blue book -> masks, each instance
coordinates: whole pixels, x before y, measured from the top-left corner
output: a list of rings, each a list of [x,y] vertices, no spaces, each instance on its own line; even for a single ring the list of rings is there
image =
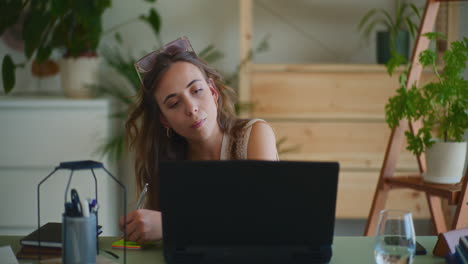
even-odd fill
[[[461,236],[459,240],[459,244],[461,248],[464,252],[468,254],[468,236]]]
[[[460,245],[456,245],[455,248],[455,255],[457,259],[460,264],[468,264],[468,252],[463,252]]]
[[[444,258],[445,258],[446,264],[459,264],[459,262],[457,260],[457,256],[456,258],[455,254],[449,253],[447,253]]]

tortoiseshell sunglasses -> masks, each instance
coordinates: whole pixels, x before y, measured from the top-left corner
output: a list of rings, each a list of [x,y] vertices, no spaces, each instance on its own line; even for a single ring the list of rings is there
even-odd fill
[[[137,61],[134,65],[140,80],[143,84],[143,79],[146,73],[148,73],[152,68],[158,55],[162,53],[165,53],[169,55],[173,55],[177,53],[185,52],[189,51],[190,52],[194,52],[194,51],[187,37],[184,36],[168,43],[161,48],[146,55]]]

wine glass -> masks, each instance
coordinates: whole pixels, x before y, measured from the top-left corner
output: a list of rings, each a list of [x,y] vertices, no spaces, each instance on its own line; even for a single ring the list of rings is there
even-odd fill
[[[375,249],[374,253],[376,262],[378,264],[408,264],[412,263],[415,253],[416,244],[414,227],[411,213],[406,211],[398,210],[382,210],[380,214],[375,241]]]

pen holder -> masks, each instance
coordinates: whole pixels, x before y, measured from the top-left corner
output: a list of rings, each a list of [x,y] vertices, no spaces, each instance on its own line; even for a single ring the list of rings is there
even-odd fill
[[[62,234],[63,248],[62,253],[63,263],[68,264],[96,264],[97,248],[97,229],[96,216],[94,213],[90,213],[89,217],[76,217],[63,215],[62,223]]]
[[[62,219],[62,254],[63,262],[67,264],[82,263],[96,263],[96,256],[99,251],[97,236],[98,213],[90,212],[90,217],[76,217],[63,214]],[[102,163],[90,160],[61,162],[59,166],[55,167],[53,171],[47,175],[44,179],[40,181],[37,187],[37,218],[38,240],[39,244],[38,251],[39,261],[42,257],[41,244],[41,206],[40,191],[41,185],[47,181],[53,174],[59,170],[68,170],[70,171],[64,197],[65,207],[67,211],[67,196],[74,171],[81,170],[90,170],[94,179],[94,184],[96,203],[98,204],[97,180],[94,169],[103,169],[107,175],[119,185],[123,192],[123,198],[122,202],[124,223],[126,223],[126,208],[127,201],[126,194],[126,187],[106,169]],[[123,255],[123,263],[126,264],[126,248],[124,248]],[[123,229],[124,237],[126,237],[126,224],[124,224]]]

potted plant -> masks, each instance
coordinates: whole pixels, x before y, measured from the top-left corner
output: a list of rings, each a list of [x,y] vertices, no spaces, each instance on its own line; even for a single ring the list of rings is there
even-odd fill
[[[391,128],[398,126],[400,120],[406,119],[410,122],[421,120],[422,128],[414,134],[408,131],[405,134],[408,142],[407,149],[418,156],[425,151],[427,163],[427,173],[422,177],[429,182],[453,184],[459,182],[462,177],[467,149],[467,143],[463,140],[463,136],[468,127],[468,81],[464,79],[463,75],[468,57],[468,37],[451,43],[450,49],[446,50],[443,55],[444,67],[440,72],[436,64],[436,52],[430,48],[422,52],[418,59],[423,68],[430,68],[435,76],[435,80],[419,86],[413,85],[406,87],[408,70],[404,71],[399,78],[401,87],[397,90],[397,94],[390,98],[385,108],[386,114],[386,121]],[[395,67],[405,62],[403,57],[397,55],[386,65],[391,76]],[[437,37],[444,37],[436,33],[425,33],[424,36],[435,42]]]
[[[358,26],[358,30],[362,32],[364,38],[368,41],[373,30],[377,25],[381,25],[385,27],[385,31],[378,31],[376,36],[377,44],[377,62],[380,64],[385,64],[390,58],[394,51],[408,59],[409,55],[409,47],[410,33],[413,38],[417,32],[420,16],[420,10],[412,3],[401,2],[400,0],[396,0],[395,12],[393,17],[387,10],[379,8],[374,8],[365,13]]]
[[[6,23],[2,24],[0,28],[0,35],[9,27],[19,22],[20,16],[24,18],[22,35],[24,40],[24,50],[27,60],[33,60],[33,74],[38,72],[37,68],[43,68],[48,66],[57,67],[54,63],[49,60],[53,51],[60,52],[67,62],[63,66],[68,66],[78,59],[88,66],[82,68],[81,72],[85,69],[95,70],[96,50],[100,40],[102,30],[101,19],[103,12],[111,6],[111,0],[56,1],[51,0],[35,1],[21,0],[23,1],[7,1],[5,6],[0,12],[0,16],[5,18]],[[2,67],[3,81],[5,93],[11,92],[15,85],[15,68],[24,67],[25,63],[14,63],[11,57],[8,53],[3,59]],[[65,73],[61,78],[65,80],[73,75]]]
[[[102,24],[102,16],[105,10],[111,7],[111,0],[90,0],[68,1],[43,0],[39,1],[21,0],[9,0],[0,11],[0,15],[6,23],[0,24],[0,36],[4,33],[8,28],[24,19],[22,34],[24,41],[24,51],[27,61],[33,60],[32,68],[33,74],[41,76],[40,72],[53,73],[59,69],[51,58],[54,51],[61,55],[60,66],[62,85],[66,95],[73,97],[90,97],[89,84],[96,82],[98,63],[97,49],[103,35]],[[26,62],[14,63],[9,53],[3,57],[2,72],[4,90],[7,94],[12,91],[15,85],[15,68],[24,66]],[[159,14],[151,7],[147,16],[142,15],[138,18],[150,24],[154,30],[159,30]],[[54,71],[43,69],[48,67],[58,68]],[[152,3],[156,0],[145,0]]]

